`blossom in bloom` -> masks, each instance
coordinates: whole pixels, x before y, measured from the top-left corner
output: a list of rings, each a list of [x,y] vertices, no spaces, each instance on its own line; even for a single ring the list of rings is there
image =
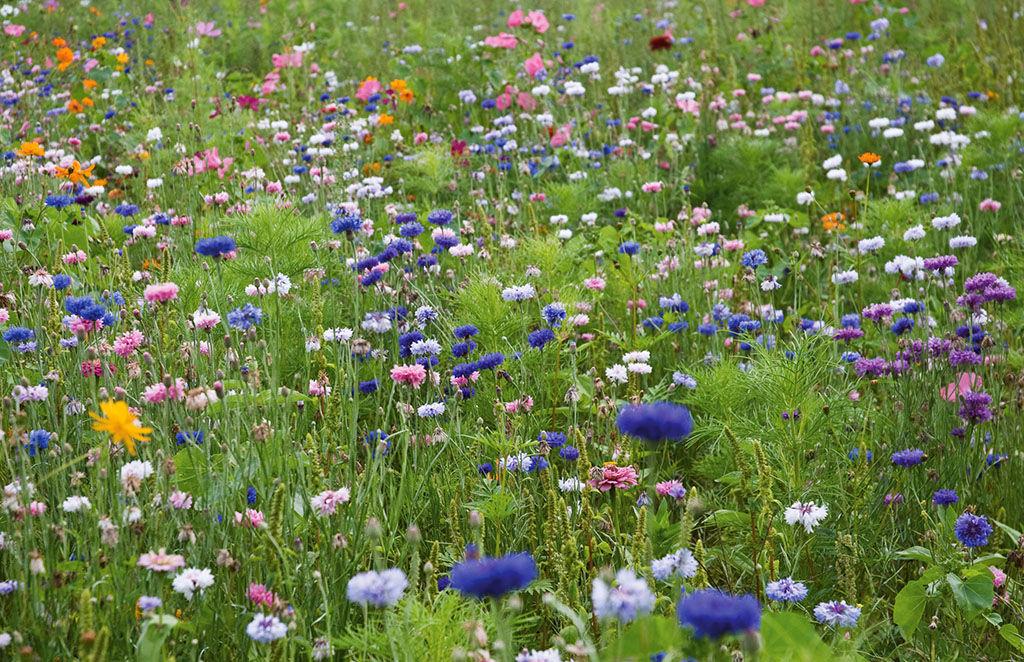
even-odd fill
[[[392,606],[401,599],[408,584],[405,573],[396,567],[382,571],[369,571],[357,574],[348,581],[346,595],[349,600],[359,604],[380,607]]]
[[[510,592],[523,589],[537,577],[537,569],[534,559],[528,552],[518,552],[499,557],[485,557],[477,559],[470,559],[457,564],[451,569],[450,586],[466,596],[479,599],[500,597]]]
[[[765,595],[770,599],[777,602],[799,602],[806,598],[808,594],[808,590],[805,584],[801,582],[795,581],[790,577],[767,583],[765,590]]]
[[[626,490],[637,485],[638,475],[636,469],[631,466],[620,467],[612,463],[608,463],[604,466],[593,470],[592,475],[588,483],[603,492],[607,492],[613,489],[618,490]]]
[[[256,614],[253,619],[246,627],[246,634],[255,641],[261,643],[270,643],[286,636],[289,627],[273,615]]]
[[[338,506],[348,502],[350,499],[350,492],[347,487],[343,487],[337,490],[326,490],[316,495],[311,498],[311,507],[321,516],[328,516],[333,515],[336,511]]]
[[[628,623],[640,616],[649,613],[653,610],[656,598],[645,580],[636,576],[632,569],[624,568],[617,572],[613,583],[609,583],[600,578],[594,579],[592,587],[592,601],[594,615],[601,619],[615,619],[622,623]]]
[[[150,303],[165,303],[174,300],[177,296],[179,292],[178,286],[174,283],[170,282],[164,283],[157,283],[147,286],[144,291],[144,299]]]
[[[91,428],[96,431],[106,432],[114,443],[123,444],[131,455],[136,455],[136,442],[148,442],[152,428],[140,426],[135,415],[131,412],[124,401],[107,400],[99,404],[103,416],[93,413],[89,414],[94,420]]]
[[[627,405],[620,410],[617,420],[617,426],[620,432],[649,442],[656,442],[669,440],[678,442],[690,434],[693,428],[693,419],[687,407],[669,402],[657,402],[652,404]]]
[[[175,576],[172,582],[172,588],[177,592],[184,596],[187,600],[191,600],[194,594],[198,591],[201,595],[208,588],[214,584],[214,577],[212,573],[209,569],[187,568]]]
[[[827,505],[818,506],[813,502],[804,503],[797,501],[785,510],[784,517],[787,524],[792,525],[803,525],[807,533],[812,533],[815,527],[827,516],[828,512]]]
[[[735,596],[716,589],[706,589],[683,595],[677,605],[677,616],[681,625],[692,629],[696,637],[716,640],[727,635],[755,631],[760,628],[761,614],[761,606],[753,595]]]
[[[813,612],[816,619],[819,623],[841,628],[850,628],[855,627],[861,614],[861,608],[849,605],[844,601],[832,601],[830,602],[821,602],[814,608]]]
[[[698,564],[692,553],[687,548],[682,548],[657,560],[651,562],[652,575],[655,579],[664,581],[670,579],[674,574],[684,578],[690,578],[696,575],[698,568]]]
[[[953,529],[957,539],[965,546],[970,548],[983,546],[988,544],[989,537],[993,531],[992,527],[985,516],[980,516],[968,512],[959,516]]]
[[[418,389],[425,380],[427,375],[426,370],[423,365],[417,364],[407,365],[397,365],[392,368],[390,373],[391,377],[396,383],[408,385]]]
[[[137,563],[139,567],[145,568],[153,572],[172,572],[185,566],[185,557],[175,554],[168,554],[164,548],[160,548],[158,552],[149,552],[141,555]]]

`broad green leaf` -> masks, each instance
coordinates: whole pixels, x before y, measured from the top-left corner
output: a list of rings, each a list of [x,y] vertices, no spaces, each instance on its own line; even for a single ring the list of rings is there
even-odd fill
[[[992,520],[994,524],[1006,533],[1010,539],[1012,544],[1016,544],[1023,534],[1021,532],[1011,527],[996,520]]]
[[[776,613],[765,613],[762,618],[761,629],[764,645],[760,659],[765,662],[814,662],[833,658],[830,649],[820,638],[812,625],[806,617],[792,612],[780,612]]]
[[[893,612],[893,620],[900,628],[905,639],[910,641],[923,616],[927,597],[924,585],[919,581],[911,581],[896,595]]]
[[[1010,624],[1005,624],[999,630],[1000,636],[1018,650],[1024,653],[1024,637],[1022,637],[1016,625]]]
[[[163,658],[162,650],[165,642],[178,622],[174,616],[165,614],[158,614],[147,620],[143,626],[136,648],[136,656],[137,662],[162,662]]]
[[[991,575],[976,574],[965,580],[950,572],[946,578],[953,592],[954,598],[959,606],[970,614],[991,607],[994,595],[994,589]]]
[[[662,616],[646,616],[636,620],[625,627],[619,636],[613,639],[601,654],[601,659],[609,662],[628,659],[645,660],[656,653],[673,650],[680,651],[685,641],[686,633],[673,618]]]

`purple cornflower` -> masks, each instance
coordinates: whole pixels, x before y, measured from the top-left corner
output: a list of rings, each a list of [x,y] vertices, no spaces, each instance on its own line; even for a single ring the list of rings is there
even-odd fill
[[[971,513],[964,513],[957,520],[954,529],[955,534],[958,540],[967,547],[979,547],[988,544],[988,539],[993,530],[986,517],[975,515]]]
[[[970,423],[978,424],[986,422],[992,419],[993,415],[989,405],[992,401],[991,396],[986,393],[980,392],[969,392],[963,395],[964,402],[958,413],[961,418]]]
[[[891,458],[892,462],[896,465],[908,468],[920,464],[926,457],[924,451],[919,449],[905,449],[892,453]]]

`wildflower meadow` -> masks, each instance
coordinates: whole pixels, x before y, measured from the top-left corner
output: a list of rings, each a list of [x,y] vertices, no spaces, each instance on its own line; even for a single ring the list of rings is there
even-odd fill
[[[1016,293],[1024,274],[1024,4],[1011,0],[239,0],[11,0],[0,12],[0,660],[369,660],[474,662],[1024,660],[1024,344],[1024,311]]]

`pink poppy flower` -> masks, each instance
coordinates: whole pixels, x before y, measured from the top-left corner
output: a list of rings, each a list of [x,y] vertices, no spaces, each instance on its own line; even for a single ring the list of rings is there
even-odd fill
[[[545,67],[543,59],[539,53],[535,53],[524,62],[524,69],[531,78],[535,78],[545,70]]]
[[[502,32],[497,35],[489,36],[484,39],[484,44],[489,47],[493,48],[510,49],[516,48],[518,41],[515,36],[504,32]]]
[[[216,21],[212,21],[208,22],[198,22],[195,27],[196,34],[202,37],[215,38],[221,36],[222,32],[216,25]]]
[[[949,402],[955,402],[963,395],[981,388],[982,386],[982,380],[980,376],[974,373],[961,373],[958,377],[957,382],[952,382],[940,389],[940,396],[945,400]]]

